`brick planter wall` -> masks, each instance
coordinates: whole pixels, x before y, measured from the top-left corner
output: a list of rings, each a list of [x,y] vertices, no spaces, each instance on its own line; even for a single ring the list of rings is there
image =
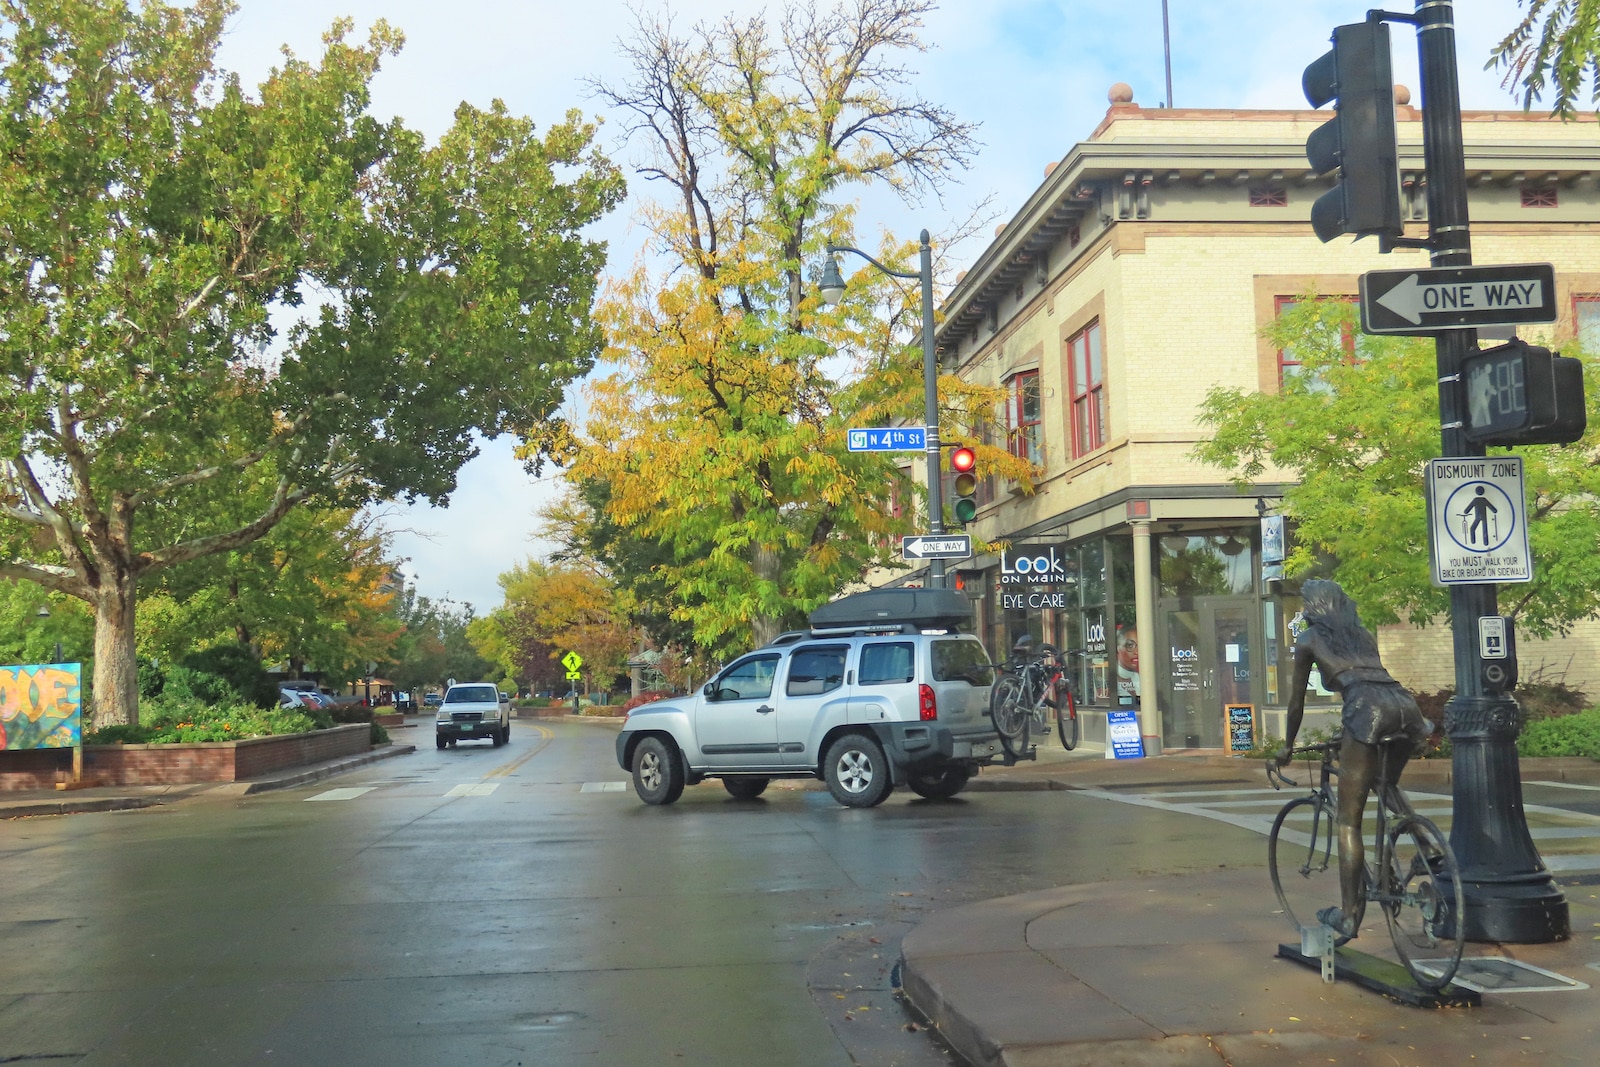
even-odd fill
[[[352,724],[321,731],[224,742],[185,744],[86,746],[84,750],[84,777],[105,785],[154,785],[238,781],[284,769],[370,751],[371,729],[367,724]],[[51,788],[70,773],[71,752],[60,750],[0,753],[0,790]]]

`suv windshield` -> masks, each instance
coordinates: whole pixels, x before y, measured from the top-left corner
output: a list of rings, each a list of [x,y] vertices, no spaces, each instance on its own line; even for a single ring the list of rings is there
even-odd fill
[[[936,681],[963,681],[975,686],[990,686],[993,682],[993,669],[986,651],[977,639],[969,637],[950,639],[937,639],[930,642],[933,676]]]
[[[451,688],[445,696],[445,703],[498,703],[498,690],[492,686],[461,686]]]

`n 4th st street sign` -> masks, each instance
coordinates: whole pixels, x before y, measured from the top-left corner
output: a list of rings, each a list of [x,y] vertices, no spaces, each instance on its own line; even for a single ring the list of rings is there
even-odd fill
[[[903,559],[962,559],[971,556],[971,535],[917,535],[902,538],[901,546]]]
[[[1360,277],[1360,309],[1362,330],[1367,333],[1427,336],[1442,330],[1556,322],[1557,315],[1553,267],[1549,263],[1369,272]]]

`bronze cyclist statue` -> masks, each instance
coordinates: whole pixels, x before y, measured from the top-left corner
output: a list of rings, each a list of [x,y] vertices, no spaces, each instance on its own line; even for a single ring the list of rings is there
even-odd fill
[[[1336,582],[1318,579],[1305,582],[1302,589],[1304,629],[1296,638],[1287,712],[1286,740],[1276,759],[1280,767],[1287,765],[1304,716],[1305,696],[1312,666],[1319,668],[1324,686],[1343,696],[1337,821],[1341,906],[1322,909],[1317,918],[1347,938],[1356,936],[1365,910],[1363,824],[1366,802],[1386,763],[1392,807],[1404,816],[1414,813],[1397,787],[1402,770],[1433,730],[1411,694],[1390,676],[1381,664],[1375,636],[1360,623],[1354,603]]]

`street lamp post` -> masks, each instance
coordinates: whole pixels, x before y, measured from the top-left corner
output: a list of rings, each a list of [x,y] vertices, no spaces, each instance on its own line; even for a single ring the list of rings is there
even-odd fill
[[[928,230],[920,232],[920,270],[916,273],[901,272],[889,268],[861,250],[852,246],[829,244],[820,290],[823,300],[830,305],[836,305],[843,296],[845,285],[838,266],[837,253],[851,252],[865,259],[882,272],[892,277],[921,280],[925,446],[927,469],[927,488],[930,516],[930,534],[936,537],[944,533],[937,390],[937,363],[934,339],[931,244]],[[936,558],[930,561],[929,588],[943,588],[945,584],[945,561]]]

